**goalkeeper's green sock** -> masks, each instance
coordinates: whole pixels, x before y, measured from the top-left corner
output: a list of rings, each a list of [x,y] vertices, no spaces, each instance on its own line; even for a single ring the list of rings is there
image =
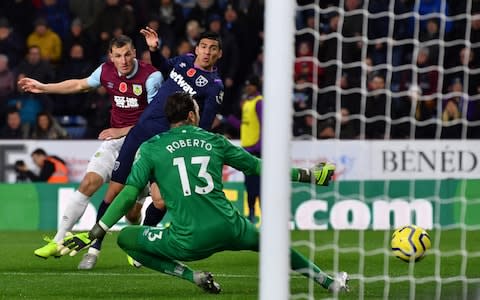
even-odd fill
[[[333,278],[324,272],[316,265],[301,254],[297,251],[291,248],[291,269],[303,275],[312,279],[321,284],[324,288],[328,289],[328,288],[333,281]]]
[[[194,270],[182,263],[177,261],[166,258],[163,258],[156,255],[153,255],[143,252],[128,250],[123,249],[129,255],[139,262],[144,266],[157,271],[161,272],[165,274],[171,275],[182,278],[191,282],[195,284],[194,277]]]

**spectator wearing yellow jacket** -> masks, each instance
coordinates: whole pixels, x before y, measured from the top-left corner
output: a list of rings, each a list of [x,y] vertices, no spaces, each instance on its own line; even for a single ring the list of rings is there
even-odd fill
[[[42,58],[52,63],[57,63],[60,61],[62,52],[62,42],[58,34],[53,31],[48,27],[45,19],[40,18],[35,21],[34,26],[34,30],[27,38],[27,47],[36,46],[40,48]]]

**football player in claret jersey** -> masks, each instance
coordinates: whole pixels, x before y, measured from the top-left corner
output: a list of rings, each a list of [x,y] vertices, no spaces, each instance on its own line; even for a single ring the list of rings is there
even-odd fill
[[[117,155],[124,141],[124,137],[137,121],[141,114],[156,94],[163,80],[162,74],[152,66],[137,60],[135,49],[130,38],[122,35],[111,40],[109,51],[109,60],[99,66],[89,77],[81,79],[71,79],[56,83],[42,83],[30,78],[23,78],[18,83],[19,87],[28,92],[37,93],[43,93],[66,94],[84,92],[102,86],[106,88],[112,104],[110,123],[112,127],[102,131],[98,136],[103,142],[91,158],[87,167],[86,173],[78,188],[73,194],[63,214],[57,233],[52,241],[48,241],[47,245],[34,251],[35,255],[44,258],[57,254],[56,247],[56,242],[61,241],[65,235],[83,215],[91,197],[105,182],[109,181]],[[85,265],[80,264],[79,268],[84,269]],[[139,215],[135,212],[133,218]]]
[[[223,164],[229,165],[247,174],[259,174],[261,170],[261,160],[229,142],[225,137],[208,132],[196,126],[199,118],[198,107],[194,100],[187,93],[176,93],[168,98],[165,108],[165,114],[172,126],[170,130],[154,137],[141,145],[125,187],[117,197],[100,221],[90,231],[65,238],[61,253],[75,255],[79,250],[88,246],[96,239],[103,236],[135,202],[136,197],[152,176],[159,186],[172,219],[170,227],[126,226],[119,234],[117,244],[129,255],[146,267],[190,281],[211,293],[218,293],[222,290],[210,272],[195,271],[180,261],[196,261],[206,258],[217,252],[228,250],[236,251],[243,250],[259,251],[259,233],[256,227],[233,206],[223,192],[222,174]],[[291,267],[331,291],[347,290],[348,275],[343,271],[335,277],[328,275],[312,262],[295,250],[291,248]],[[322,163],[310,169],[291,168],[291,180],[327,186],[336,167],[332,164]]]
[[[152,29],[148,27],[141,30],[151,51],[152,63],[165,75],[166,79],[150,104],[140,118],[139,122],[130,130],[118,155],[107,192],[101,207],[107,207],[121,190],[131,169],[132,163],[136,152],[141,143],[156,135],[169,129],[170,125],[167,120],[164,111],[165,102],[168,96],[176,92],[185,92],[195,98],[199,105],[201,117],[200,127],[209,130],[223,100],[223,84],[216,70],[215,64],[222,55],[222,44],[219,34],[207,32],[201,34],[195,50],[195,55],[189,54],[175,57],[168,60],[164,59],[158,51],[158,34]],[[153,205],[147,208],[144,224],[149,225],[156,225],[166,212],[161,201],[159,209],[156,209]],[[88,258],[93,268],[96,259],[96,255],[101,247],[102,240],[100,238],[89,250]],[[152,188],[152,199],[157,203],[155,195],[156,188]],[[103,215],[104,210],[98,210],[98,220]]]

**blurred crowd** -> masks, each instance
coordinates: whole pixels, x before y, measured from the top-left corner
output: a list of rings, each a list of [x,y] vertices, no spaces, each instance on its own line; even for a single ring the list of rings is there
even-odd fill
[[[297,0],[294,76],[295,88],[292,94],[293,116],[293,135],[298,138],[387,139],[424,138],[480,138],[480,105],[477,95],[480,90],[478,66],[480,62],[480,1],[402,0],[387,1],[337,0]],[[88,76],[105,58],[109,41],[114,36],[125,33],[135,41],[138,59],[150,62],[149,52],[139,29],[146,26],[156,29],[161,39],[161,53],[167,58],[193,51],[199,34],[205,30],[220,32],[223,39],[223,56],[217,66],[225,86],[224,105],[220,113],[217,130],[235,138],[239,136],[238,128],[229,124],[230,116],[239,117],[247,79],[263,77],[263,24],[264,2],[259,0],[5,0],[0,3],[0,138],[96,138],[99,132],[108,126],[110,104],[103,87],[87,94],[71,95],[44,95],[26,94],[16,88],[17,79],[27,76],[46,83]]]
[[[426,0],[412,0],[376,1],[348,0],[340,1],[344,6],[339,9],[339,1],[327,0],[318,1],[321,9],[317,11],[311,6],[316,1],[300,0],[297,18],[294,107],[294,135],[302,137],[330,138],[403,139],[409,138],[426,139],[480,138],[480,104],[478,96],[480,89],[479,67],[480,59],[480,1]]]
[[[263,3],[255,0],[184,0],[180,1],[168,0],[34,0],[28,1],[6,0],[0,2],[0,120],[0,138],[96,138],[100,130],[108,127],[110,104],[103,88],[87,94],[67,95],[41,95],[24,93],[16,88],[16,82],[23,77],[30,77],[43,82],[58,82],[66,79],[86,77],[107,58],[107,48],[112,37],[122,34],[130,36],[135,42],[138,59],[150,62],[150,55],[144,39],[138,31],[147,25],[156,30],[161,40],[161,53],[167,58],[193,51],[200,33],[206,30],[220,33],[223,41],[223,56],[217,66],[225,87],[225,103],[219,115],[240,114],[239,104],[245,80],[252,71],[252,65],[261,51],[263,24]]]

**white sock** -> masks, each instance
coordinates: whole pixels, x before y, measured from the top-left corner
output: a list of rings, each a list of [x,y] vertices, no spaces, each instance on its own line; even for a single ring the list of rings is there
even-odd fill
[[[65,236],[68,231],[71,231],[76,222],[79,220],[84,213],[88,205],[90,198],[77,190],[76,190],[72,196],[64,212],[63,213],[62,218],[59,224],[57,233],[54,238],[54,241],[58,242],[62,240]]]
[[[88,249],[88,253],[91,254],[92,254],[98,257],[100,252],[101,251],[95,248],[91,247],[89,248]]]

